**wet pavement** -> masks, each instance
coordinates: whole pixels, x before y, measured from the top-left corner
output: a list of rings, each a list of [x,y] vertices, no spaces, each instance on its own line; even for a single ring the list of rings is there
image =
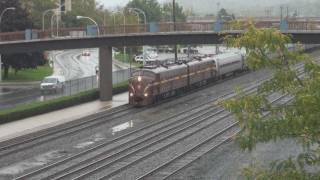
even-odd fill
[[[71,121],[102,111],[112,108],[120,106],[128,103],[128,93],[122,93],[113,97],[113,101],[105,102],[100,102],[99,100],[82,104],[80,105],[74,106],[60,110],[41,115],[36,116],[24,119],[10,123],[7,123],[0,126],[0,142],[15,137],[20,136],[43,129],[51,127]]]
[[[4,87],[0,87],[0,95],[10,94],[11,93],[20,90],[17,88],[12,88]]]
[[[50,53],[54,63],[54,75],[64,75],[66,78],[66,80],[75,79],[92,76],[96,74],[96,70],[95,68],[98,64],[98,53],[95,49],[91,49],[91,56],[81,56],[82,50],[59,51]],[[77,91],[80,89],[74,88],[69,91],[60,92],[56,93],[50,93],[42,94],[39,89],[40,83],[39,81],[37,84],[22,86],[24,85],[0,86],[0,110],[3,109],[13,108],[18,105],[27,104],[33,102],[40,102],[52,99],[70,94],[74,94],[73,92]],[[121,67],[113,65],[113,71],[119,70]]]

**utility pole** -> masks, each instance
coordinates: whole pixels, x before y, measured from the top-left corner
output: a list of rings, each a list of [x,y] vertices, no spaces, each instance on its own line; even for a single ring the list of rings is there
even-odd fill
[[[280,16],[280,19],[283,20],[283,6],[281,4],[280,9],[280,14],[281,12]]]
[[[172,6],[173,11],[172,13],[173,15],[173,28],[175,32],[176,30],[176,7],[175,0],[173,0],[173,5],[172,3],[173,8]],[[176,63],[178,59],[177,50],[177,46],[176,44],[174,48],[175,54],[175,61]]]

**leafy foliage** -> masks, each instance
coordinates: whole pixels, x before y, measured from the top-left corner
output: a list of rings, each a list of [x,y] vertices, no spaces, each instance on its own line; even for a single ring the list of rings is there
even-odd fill
[[[86,16],[91,18],[95,20],[98,24],[102,25],[104,20],[104,12],[101,6],[98,6],[98,3],[94,0],[76,0],[72,1],[72,11],[68,12],[67,13],[63,15],[62,20],[63,26],[68,27],[82,27],[93,23],[89,20],[85,19],[79,19],[81,20],[76,19],[76,16]]]
[[[18,0],[2,0],[1,2],[0,11],[2,12],[5,8],[12,7],[17,8],[13,11],[7,11],[4,15],[3,20],[1,23],[1,31],[19,31],[34,27],[33,24],[29,17],[29,13],[23,8],[21,2]],[[31,68],[35,68],[39,65],[45,65],[45,60],[42,53],[37,52],[35,53],[27,53],[7,54],[3,54],[2,59],[4,70],[4,79],[8,78],[8,74],[10,66],[17,72],[22,69]]]
[[[236,98],[223,102],[224,107],[233,113],[239,122],[241,130],[236,139],[244,150],[250,150],[254,149],[257,143],[289,138],[293,138],[304,147],[304,152],[297,157],[273,163],[270,169],[258,169],[254,166],[245,169],[245,175],[251,179],[319,179],[320,173],[307,171],[304,167],[318,165],[320,161],[319,155],[320,125],[319,119],[320,115],[319,106],[320,108],[320,66],[309,57],[299,51],[290,51],[288,48],[291,41],[290,37],[274,29],[256,29],[252,24],[244,35],[236,37],[227,37],[225,41],[228,47],[232,47],[245,48],[247,57],[247,65],[253,70],[268,68],[274,72],[273,77],[261,84],[258,88],[258,94],[246,96],[241,90]],[[291,103],[279,103],[275,104],[270,101],[270,95],[275,93],[286,95],[291,99]],[[305,77],[294,66],[299,63],[304,65]]]
[[[1,0],[0,3],[0,12],[2,12],[7,8],[11,7],[15,7],[17,9],[7,11],[3,14],[1,24],[1,32],[5,32],[18,31],[24,30],[28,28],[32,28],[33,24],[28,17],[29,15],[25,9],[23,9],[19,0]]]
[[[162,16],[164,21],[172,21],[171,18],[172,20],[172,16],[173,10],[172,3],[165,3],[162,8]],[[175,11],[176,15],[176,21],[178,22],[182,22],[186,21],[187,16],[186,15],[183,10],[183,8],[181,5],[180,7],[178,3],[176,3]]]
[[[22,5],[30,15],[30,18],[34,24],[33,28],[36,29],[41,29],[42,27],[42,18],[43,14],[46,10],[51,9],[57,8],[55,4],[56,1],[54,0],[21,0],[21,3]],[[44,20],[45,26],[45,27],[49,27],[50,25],[50,18],[52,14],[52,12],[45,16],[45,22]]]
[[[236,15],[227,13],[226,9],[222,8],[218,13],[218,18],[225,21],[230,21],[235,20],[235,16]]]
[[[145,12],[146,13],[147,21],[150,22],[159,22],[161,15],[160,17],[161,12],[160,5],[157,0],[132,0],[127,4],[127,8],[138,8]],[[143,19],[143,18],[142,14],[140,18]]]

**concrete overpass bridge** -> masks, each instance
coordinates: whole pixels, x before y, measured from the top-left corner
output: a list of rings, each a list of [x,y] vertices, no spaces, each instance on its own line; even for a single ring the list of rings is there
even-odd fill
[[[243,33],[243,31],[226,31],[218,33],[210,31],[211,32],[177,32],[155,33],[139,33],[107,35],[103,35],[95,37],[79,37],[75,38],[73,37],[51,38],[41,39],[25,40],[7,41],[0,42],[0,54],[26,52],[49,50],[59,50],[85,48],[99,48],[100,84],[100,99],[103,101],[112,100],[112,47],[117,46],[131,46],[154,45],[164,45],[187,44],[219,44],[226,35],[230,35],[235,36]],[[284,33],[292,35],[293,42],[300,42],[306,44],[320,44],[320,31],[289,31]]]

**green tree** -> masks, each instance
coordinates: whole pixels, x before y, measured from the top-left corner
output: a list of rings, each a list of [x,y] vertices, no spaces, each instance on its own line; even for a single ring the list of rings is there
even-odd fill
[[[251,150],[255,148],[257,143],[262,142],[276,141],[289,138],[294,139],[303,147],[304,151],[296,157],[277,161],[272,163],[269,169],[259,168],[252,166],[245,169],[245,175],[250,179],[320,179],[320,171],[309,171],[304,167],[308,166],[311,167],[320,163],[320,150],[319,146],[320,138],[320,113],[319,109],[320,105],[320,66],[307,56],[296,51],[294,52],[288,50],[287,45],[292,42],[289,37],[274,29],[264,29],[258,30],[251,25],[244,35],[237,37],[227,37],[226,44],[231,47],[245,48],[247,53],[247,63],[250,69],[257,70],[264,68],[270,68],[274,73],[272,78],[262,83],[258,88],[258,93],[255,95],[245,95],[240,90],[237,97],[222,103],[225,107],[234,114],[240,125],[240,132],[236,138],[240,145],[245,150]],[[275,92],[280,93],[292,98],[291,102],[286,104],[271,104],[267,98]],[[300,62],[304,63],[305,75],[303,79],[293,66]]]
[[[11,7],[16,7],[15,11],[8,11],[3,18],[1,25],[1,31],[4,32],[21,31],[33,27],[33,22],[29,19],[29,15],[26,10],[22,8],[20,0],[1,0],[0,13],[6,8]],[[45,63],[42,53],[21,53],[19,54],[3,54],[2,59],[4,71],[4,79],[8,78],[8,73],[10,67],[14,69],[17,73],[20,69],[27,68],[36,68],[38,64],[39,66]]]
[[[57,8],[57,5],[54,3],[57,1],[53,0],[21,0],[21,3],[22,5],[30,15],[30,19],[31,19],[34,25],[33,29],[34,28],[41,29],[42,27],[42,16],[45,11],[51,9]],[[50,18],[52,14],[52,13],[53,12],[49,13],[45,16],[45,22],[44,20],[45,26],[46,28],[50,26]]]
[[[173,9],[172,5],[174,4],[170,3],[165,3],[162,8],[162,17],[164,20],[165,21],[171,21],[172,19],[172,15]],[[176,21],[179,22],[185,22],[187,17],[183,10],[183,8],[181,5],[180,7],[178,3],[176,3],[176,11],[175,9],[176,17]]]
[[[126,8],[136,8],[140,9],[146,13],[146,17],[148,22],[159,22],[161,18],[161,9],[160,5],[157,0],[133,0],[127,4]],[[143,15],[140,15],[141,20],[142,19],[144,18]]]
[[[218,13],[218,18],[225,21],[230,21],[235,20],[235,16],[234,14],[230,14],[225,10],[227,9],[222,8]]]
[[[98,6],[100,5],[95,1],[97,0],[76,0],[72,1],[72,11],[65,13],[62,18],[62,22],[65,27],[78,27],[82,26],[82,27],[92,23],[92,22],[86,19],[79,19],[81,20],[76,19],[76,16],[85,16],[89,17],[93,19],[100,25],[104,24],[104,15],[105,11],[104,11],[102,6]]]

